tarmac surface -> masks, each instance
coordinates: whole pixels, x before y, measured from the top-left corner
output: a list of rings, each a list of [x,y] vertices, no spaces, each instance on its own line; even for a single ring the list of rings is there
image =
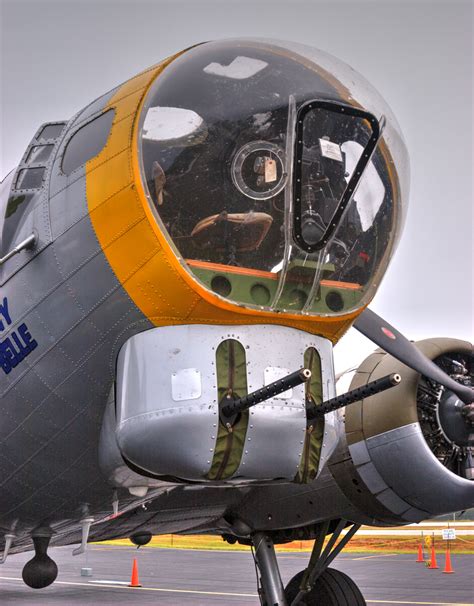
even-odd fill
[[[0,567],[0,604],[4,606],[14,604],[25,606],[47,605],[148,604],[173,606],[188,605],[199,606],[216,605],[259,605],[256,589],[255,570],[250,552],[178,550],[172,549],[122,547],[106,545],[92,545],[85,554],[75,557],[71,554],[73,547],[53,548],[48,552],[59,566],[59,576],[54,584],[42,590],[33,590],[24,585],[21,578],[22,567],[32,556],[31,552],[9,556],[5,564]],[[334,561],[333,566],[349,574],[358,584],[368,604],[428,606],[474,606],[474,555],[452,555],[454,574],[443,574],[444,555],[438,554],[439,570],[430,570],[423,564],[416,563],[416,554],[365,554],[343,553]],[[306,566],[309,553],[279,553],[278,558],[284,583]],[[129,588],[133,557],[137,558],[141,588]],[[92,577],[81,576],[82,567],[92,567]]]

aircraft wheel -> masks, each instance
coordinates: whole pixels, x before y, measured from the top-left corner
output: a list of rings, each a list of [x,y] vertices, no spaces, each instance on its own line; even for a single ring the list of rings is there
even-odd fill
[[[366,606],[366,602],[355,582],[346,574],[338,570],[331,568],[327,568],[318,578],[312,590],[305,597],[301,603],[310,606]],[[285,597],[290,605],[298,593],[300,584],[305,571],[302,571],[292,578],[285,589]]]

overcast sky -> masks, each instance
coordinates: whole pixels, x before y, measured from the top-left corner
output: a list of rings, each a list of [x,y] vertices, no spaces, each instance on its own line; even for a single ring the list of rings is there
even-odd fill
[[[472,116],[473,98],[473,3],[469,0],[409,0],[340,1],[268,0],[152,0],[58,0],[0,0],[1,11],[0,170],[1,179],[16,166],[36,129],[42,122],[69,118],[89,101],[168,55],[197,42],[235,36],[261,36],[292,40],[316,46],[342,59],[364,75],[381,92],[398,117],[411,157],[411,192],[408,218],[399,248],[371,307],[413,340],[433,336],[453,336],[473,340],[473,245]],[[360,360],[373,346],[357,333],[346,336],[336,350],[336,365],[339,370]]]

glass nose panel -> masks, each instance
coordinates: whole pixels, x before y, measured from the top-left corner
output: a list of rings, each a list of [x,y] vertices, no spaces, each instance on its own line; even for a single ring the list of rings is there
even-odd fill
[[[139,151],[143,178],[151,208],[173,252],[201,286],[220,297],[255,310],[321,316],[347,313],[360,307],[373,293],[391,255],[401,218],[399,176],[389,151],[390,122],[379,147],[380,130],[378,119],[388,109],[375,103],[364,104],[342,87],[311,59],[262,41],[227,41],[200,45],[186,52],[169,64],[157,78],[145,99],[139,126]]]
[[[316,101],[302,107],[298,115],[295,178],[295,201],[294,230],[296,243],[307,252],[312,253],[324,247],[336,229],[376,146],[379,136],[379,125],[374,116],[358,109],[334,103]],[[347,244],[340,242],[340,246],[343,250]]]

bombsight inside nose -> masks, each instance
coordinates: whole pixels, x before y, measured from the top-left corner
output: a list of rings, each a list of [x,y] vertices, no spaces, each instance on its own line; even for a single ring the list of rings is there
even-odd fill
[[[320,241],[325,231],[326,226],[324,224],[319,214],[311,210],[310,210],[303,213],[301,220],[301,233],[305,243],[311,246],[313,246]]]

